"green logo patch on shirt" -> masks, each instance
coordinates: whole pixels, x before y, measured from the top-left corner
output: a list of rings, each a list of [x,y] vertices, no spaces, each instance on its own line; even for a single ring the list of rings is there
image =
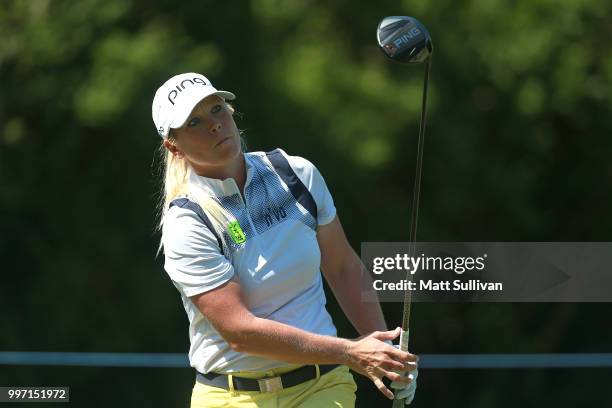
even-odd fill
[[[246,240],[246,236],[237,221],[234,221],[228,224],[228,232],[232,240],[237,244],[241,244],[245,242]]]

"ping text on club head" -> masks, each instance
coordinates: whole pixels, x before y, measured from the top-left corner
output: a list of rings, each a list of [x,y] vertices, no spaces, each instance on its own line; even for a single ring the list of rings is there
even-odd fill
[[[421,31],[416,27],[411,28],[411,29],[394,40],[393,43],[397,49],[398,48],[402,45],[410,43],[411,40],[421,35]]]

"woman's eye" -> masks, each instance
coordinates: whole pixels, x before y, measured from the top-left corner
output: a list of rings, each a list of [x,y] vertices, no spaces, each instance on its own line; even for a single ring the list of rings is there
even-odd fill
[[[221,112],[222,106],[220,105],[216,105],[212,108],[211,112],[214,113],[218,113],[220,110]]]
[[[191,127],[197,125],[200,121],[200,119],[196,117],[193,117],[188,123],[188,127]]]

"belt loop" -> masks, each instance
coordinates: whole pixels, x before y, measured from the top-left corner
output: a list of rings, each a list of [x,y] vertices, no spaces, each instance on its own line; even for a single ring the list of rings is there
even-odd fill
[[[228,385],[229,391],[233,393],[234,391],[235,393],[233,380],[233,376],[231,373],[227,375]]]
[[[315,364],[316,374],[316,379],[319,379],[320,377],[320,369],[318,364]]]

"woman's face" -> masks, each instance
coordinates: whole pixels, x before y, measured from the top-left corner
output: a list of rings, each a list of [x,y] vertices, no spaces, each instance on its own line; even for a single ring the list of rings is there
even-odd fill
[[[223,99],[214,94],[202,100],[192,111],[184,125],[180,128],[174,130],[176,137],[174,141],[166,140],[163,144],[177,156],[186,158],[197,174],[211,177],[223,173],[223,169],[241,154],[241,143],[238,129],[233,119],[232,112]]]

